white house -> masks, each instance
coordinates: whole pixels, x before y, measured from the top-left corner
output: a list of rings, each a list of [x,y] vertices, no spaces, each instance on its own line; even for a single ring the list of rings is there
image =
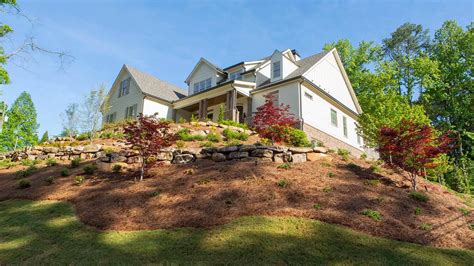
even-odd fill
[[[243,123],[251,123],[252,116],[258,107],[264,103],[264,95],[271,93],[279,103],[290,105],[290,110],[301,122],[300,126],[311,139],[322,141],[327,147],[348,149],[355,155],[363,154],[364,150],[362,139],[356,132],[357,119],[361,109],[336,49],[301,58],[295,50],[288,49],[283,51],[275,50],[272,55],[258,60],[241,62],[225,68],[221,68],[203,58],[199,60],[186,79],[187,91],[182,90],[176,86],[139,71],[126,65],[122,68],[109,93],[109,111],[103,114],[105,122],[112,122],[126,118],[135,117],[138,112],[148,115],[158,112],[159,116],[177,121],[181,118],[189,119],[193,114],[200,119],[218,120],[219,106],[224,105],[226,119],[230,119]]]

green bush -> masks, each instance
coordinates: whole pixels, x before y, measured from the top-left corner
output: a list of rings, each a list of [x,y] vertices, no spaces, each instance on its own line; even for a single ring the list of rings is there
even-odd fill
[[[55,177],[51,176],[49,176],[45,178],[45,181],[49,184],[53,184],[55,180]]]
[[[212,132],[207,135],[207,140],[213,142],[217,142],[221,141],[221,137],[220,134],[219,134]]]
[[[242,133],[240,132],[235,131],[228,128],[226,128],[225,130],[224,128],[223,134],[226,138],[228,140],[235,140],[233,139],[244,141],[248,140],[249,135],[243,132]]]
[[[35,172],[36,172],[37,168],[36,166],[29,166],[29,167],[23,170],[18,170],[16,173],[17,177],[21,177],[21,178],[29,176]]]
[[[236,146],[241,145],[241,142],[239,140],[233,139],[234,140],[230,140],[226,141],[225,145],[228,146]]]
[[[177,148],[178,148],[180,149],[185,147],[186,143],[182,140],[177,140],[175,143]]]
[[[65,167],[63,167],[60,172],[60,175],[64,177],[69,175],[69,170]]]
[[[422,223],[419,227],[421,230],[428,231],[432,230],[432,224],[426,223]]]
[[[328,172],[327,175],[329,177],[333,177],[336,175],[332,172]]]
[[[360,155],[360,159],[365,160],[367,159],[367,155],[368,154],[364,153]]]
[[[415,207],[415,215],[419,215],[422,214],[423,210],[421,208],[417,207],[416,209]]]
[[[79,176],[75,176],[74,179],[75,184],[78,185],[82,184],[85,180],[85,177],[83,176],[77,175]]]
[[[423,202],[427,202],[429,200],[428,196],[425,193],[414,191],[409,194],[412,199]]]
[[[25,179],[20,179],[17,183],[17,187],[20,189],[24,189],[29,187],[31,186],[31,182],[29,180]]]
[[[11,167],[16,165],[18,163],[12,162],[10,158],[7,159],[1,160],[0,161],[0,169],[7,169]]]
[[[88,132],[86,133],[82,133],[76,136],[75,137],[76,140],[81,141],[89,139],[91,135],[92,134]]]
[[[180,117],[178,121],[178,123],[183,124],[187,123],[187,121],[184,117]]]
[[[39,162],[40,161],[36,160],[25,159],[21,161],[21,165],[26,166],[34,166],[38,164]]]
[[[121,172],[122,168],[122,165],[118,164],[114,164],[112,168],[112,169],[114,173],[118,173]]]
[[[366,209],[362,211],[362,214],[370,218],[375,221],[381,221],[382,218],[380,213],[377,211],[369,209]]]
[[[97,165],[94,163],[92,164],[86,165],[83,169],[83,170],[85,174],[89,174],[89,175],[94,173],[97,169]]]
[[[379,165],[375,164],[374,164],[370,166],[369,169],[371,172],[376,173],[381,173],[381,169]]]
[[[73,158],[75,159],[71,160],[70,164],[72,168],[75,168],[79,166],[81,159],[79,158]]]
[[[461,208],[463,207],[459,208],[459,210],[464,216],[468,216],[471,212],[471,211],[465,208]]]
[[[219,124],[230,126],[239,127],[244,129],[248,129],[248,125],[246,124],[236,122],[232,120],[223,120],[218,122],[221,123]]]
[[[322,205],[319,203],[315,204],[313,206],[314,209],[318,210],[322,209]]]
[[[286,179],[280,179],[277,183],[278,186],[282,188],[287,188],[289,186],[290,182]]]
[[[364,183],[365,185],[372,186],[378,186],[380,184],[380,180],[376,179],[371,179],[369,180],[365,180]]]
[[[202,142],[200,143],[200,147],[212,148],[217,146],[212,142],[208,141],[207,141],[206,142]]]
[[[333,188],[331,187],[324,187],[323,190],[323,192],[327,193],[332,192]]]
[[[207,137],[200,135],[192,135],[190,134],[190,130],[186,128],[181,128],[183,129],[178,130],[176,134],[178,137],[180,139],[184,141],[201,141],[205,139]]]
[[[349,151],[345,149],[338,149],[337,152],[337,154],[341,156],[341,158],[345,161],[349,160],[350,151]]]
[[[281,169],[283,169],[287,170],[291,168],[291,165],[288,163],[284,163],[280,165],[276,168]]]
[[[290,128],[289,132],[289,139],[290,143],[292,146],[301,147],[309,147],[312,145],[311,144],[307,138],[307,137],[306,133],[302,130],[294,128]]]
[[[48,158],[46,163],[48,167],[49,166],[53,166],[57,165],[57,161],[53,158]]]

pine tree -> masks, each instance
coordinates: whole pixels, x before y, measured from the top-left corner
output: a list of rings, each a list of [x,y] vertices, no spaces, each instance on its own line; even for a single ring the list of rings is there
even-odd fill
[[[48,131],[45,131],[44,134],[43,134],[41,139],[39,143],[43,143],[49,141],[49,136]]]
[[[8,120],[4,123],[2,132],[0,135],[0,149],[4,151],[7,150],[11,150],[21,148],[27,146],[34,146],[38,141],[37,131],[39,126],[37,123],[37,113],[33,102],[29,93],[23,92],[15,101],[7,113]]]

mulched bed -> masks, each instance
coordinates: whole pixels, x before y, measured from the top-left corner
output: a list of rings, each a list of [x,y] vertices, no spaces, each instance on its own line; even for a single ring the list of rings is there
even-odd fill
[[[71,176],[59,177],[60,166],[43,168],[30,177],[32,187],[25,189],[16,189],[15,172],[19,167],[0,171],[0,200],[15,198],[65,200],[74,204],[78,216],[86,224],[105,230],[135,230],[186,227],[210,227],[226,223],[238,217],[250,215],[291,216],[305,217],[343,225],[369,234],[393,239],[442,247],[454,247],[474,249],[474,231],[468,228],[474,221],[472,209],[465,205],[461,199],[440,186],[420,180],[420,190],[427,191],[429,202],[419,202],[410,197],[410,184],[404,176],[385,169],[382,175],[372,173],[367,162],[351,158],[351,163],[340,160],[338,156],[333,155],[332,162],[308,162],[292,166],[290,170],[278,169],[278,164],[248,161],[217,163],[205,160],[187,166],[173,165],[161,166],[151,170],[148,178],[138,183],[133,182],[134,171],[117,174],[112,173],[108,164],[99,164],[99,172],[89,176],[85,183],[79,186],[74,184],[73,175],[83,174],[81,168],[71,169]],[[361,214],[366,209],[379,211],[382,217],[381,221],[375,221]],[[47,176],[56,176],[55,184],[50,185],[44,181]],[[431,225],[431,230],[421,230],[422,223]],[[461,209],[472,211],[466,216]],[[415,214],[416,207],[420,209],[421,213]]]

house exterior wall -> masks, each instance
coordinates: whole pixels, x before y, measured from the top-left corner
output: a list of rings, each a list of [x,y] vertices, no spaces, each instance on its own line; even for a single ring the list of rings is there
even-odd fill
[[[359,139],[360,143],[359,144],[356,129],[356,122],[355,115],[342,110],[329,102],[311,89],[302,84],[301,87],[301,104],[303,121],[306,125],[306,128],[310,127],[311,130],[307,130],[308,136],[320,141],[324,142],[324,144],[331,148],[346,148],[351,147],[352,154],[356,151],[363,153],[363,141],[361,137]],[[331,109],[337,112],[337,126],[334,126],[331,121]],[[347,131],[347,138],[344,134],[343,123],[343,117],[346,117]],[[332,140],[328,140],[328,136],[333,138]],[[311,99],[306,95],[309,95],[313,98]]]
[[[256,72],[256,79],[255,81],[257,86],[258,86],[267,80],[270,79],[271,75],[271,71],[270,62],[266,63]]]
[[[158,118],[172,119],[172,109],[169,104],[163,101],[156,99],[149,98],[145,98],[143,101],[143,112],[142,110],[143,115],[152,115],[156,113],[158,113]]]
[[[285,84],[277,87],[252,94],[252,110],[253,114],[255,113],[257,108],[265,103],[265,99],[264,96],[268,94],[273,92],[278,91],[279,97],[279,103],[282,103],[286,105],[290,105],[290,112],[297,116],[299,115],[299,103],[298,90],[299,82],[293,82],[291,83]]]
[[[299,67],[285,56],[282,56],[282,77],[285,78],[294,71]]]
[[[205,63],[201,63],[193,74],[189,79],[188,94],[189,95],[193,94],[194,83],[199,82],[206,79],[211,78],[211,87],[215,86],[218,80],[218,76],[216,71],[207,64]]]
[[[357,112],[354,102],[349,92],[349,89],[346,84],[340,69],[336,61],[334,54],[329,54],[320,62],[314,67],[307,72],[304,76],[322,89],[329,93],[333,97],[337,99],[342,103],[354,111]]]
[[[103,123],[105,123],[105,117],[109,114],[116,112],[116,117],[115,121],[120,121],[125,119],[125,112],[126,108],[137,104],[137,113],[143,109],[143,95],[141,91],[138,87],[136,83],[132,78],[130,82],[129,94],[118,97],[119,89],[121,81],[122,81],[130,77],[130,76],[126,71],[122,71],[119,75],[116,84],[115,83],[111,89],[108,101],[109,108],[108,112],[103,114]]]

